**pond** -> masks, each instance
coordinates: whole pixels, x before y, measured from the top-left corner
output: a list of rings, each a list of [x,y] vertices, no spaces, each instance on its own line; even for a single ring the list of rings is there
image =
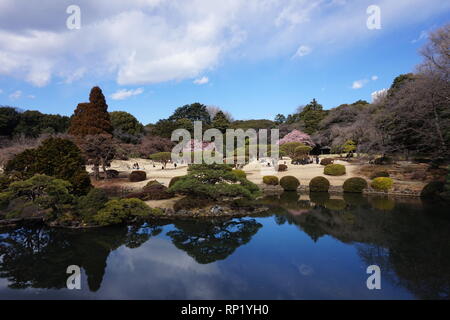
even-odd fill
[[[267,197],[261,201],[272,208],[262,216],[230,219],[157,221],[138,226],[105,228],[80,231],[52,229],[41,226],[25,227],[0,231],[0,299],[275,299],[448,299],[450,291],[450,216],[446,207],[422,202],[415,199],[393,199],[355,195],[330,198],[328,194],[313,194],[309,197],[286,193],[277,197]],[[66,288],[67,268],[70,264],[81,267],[81,290],[70,290]],[[378,265],[381,271],[381,289],[369,290],[366,283],[369,275],[366,268],[371,265]]]

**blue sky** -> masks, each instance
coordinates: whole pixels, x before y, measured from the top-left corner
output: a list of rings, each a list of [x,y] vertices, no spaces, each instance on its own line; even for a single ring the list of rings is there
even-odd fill
[[[143,0],[129,1],[126,6],[120,0],[77,1],[81,11],[81,29],[67,30],[66,19],[70,16],[64,11],[73,1],[45,0],[30,4],[26,1],[0,0],[0,105],[9,105],[51,113],[70,115],[78,103],[87,101],[90,88],[97,84],[103,89],[111,111],[122,110],[132,113],[144,124],[169,116],[176,107],[194,102],[218,106],[229,112],[237,119],[264,118],[272,119],[278,113],[288,114],[315,98],[327,109],[361,99],[370,100],[373,92],[389,87],[395,75],[412,71],[421,60],[418,50],[426,43],[426,33],[450,22],[450,2],[434,0],[363,1],[339,0],[256,0],[252,2],[237,0],[227,2],[199,0]],[[380,8],[381,30],[369,30],[366,25],[368,5],[376,4]]]

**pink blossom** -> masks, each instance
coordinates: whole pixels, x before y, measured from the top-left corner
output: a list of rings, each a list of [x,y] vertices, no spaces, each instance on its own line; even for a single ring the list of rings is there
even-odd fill
[[[281,139],[279,140],[278,144],[281,145],[291,142],[297,142],[305,144],[314,147],[316,143],[314,143],[309,135],[299,130],[294,130],[288,134]]]

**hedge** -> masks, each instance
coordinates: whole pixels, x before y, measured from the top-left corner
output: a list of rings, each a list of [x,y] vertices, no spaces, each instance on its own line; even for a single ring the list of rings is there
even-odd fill
[[[330,184],[329,180],[324,177],[319,176],[312,179],[309,184],[309,188],[310,192],[328,192],[330,185]]]
[[[329,158],[325,158],[321,160],[320,163],[321,165],[326,166],[330,164],[333,164],[334,160],[335,159]]]
[[[362,178],[358,177],[354,177],[348,179],[344,182],[343,187],[344,192],[349,193],[362,193],[365,188],[367,188],[368,184],[366,180]]]
[[[298,179],[292,176],[286,176],[281,178],[280,183],[281,187],[286,191],[297,191],[298,186],[299,188],[300,183]]]
[[[334,176],[338,176],[345,175],[346,173],[346,169],[344,165],[338,164],[328,164],[324,169],[324,174]]]
[[[374,179],[371,184],[372,188],[379,191],[387,191],[392,188],[394,182],[393,181],[391,178],[384,177],[380,177]]]
[[[145,181],[146,179],[146,172],[144,171],[132,171],[129,176],[129,180],[132,182],[136,182]]]
[[[272,185],[274,186],[279,185],[279,181],[278,177],[274,176],[264,176],[263,179],[263,183],[267,185]]]

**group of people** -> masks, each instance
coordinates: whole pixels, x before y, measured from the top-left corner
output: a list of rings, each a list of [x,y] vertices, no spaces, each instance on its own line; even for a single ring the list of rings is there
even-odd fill
[[[135,169],[139,170],[140,168],[139,164],[137,162],[133,164],[133,169]]]

